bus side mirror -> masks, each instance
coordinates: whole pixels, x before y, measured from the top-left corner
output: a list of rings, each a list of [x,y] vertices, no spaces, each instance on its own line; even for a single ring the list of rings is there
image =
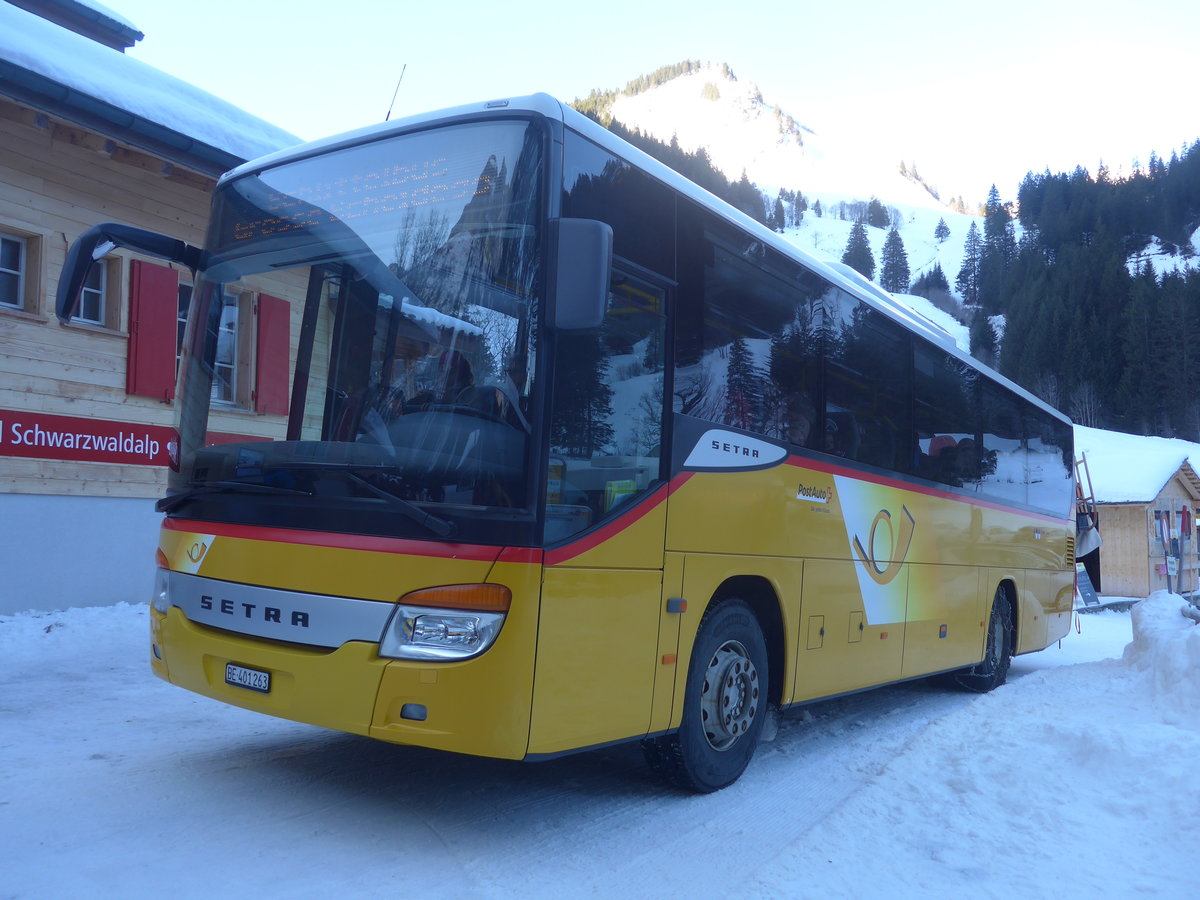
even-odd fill
[[[55,309],[57,318],[65,325],[72,318],[78,304],[80,292],[93,263],[118,247],[128,247],[144,254],[184,265],[194,272],[201,266],[203,251],[182,241],[149,231],[113,223],[103,223],[94,226],[81,234],[70,247],[58,282]]]
[[[580,330],[598,327],[602,323],[607,307],[609,294],[613,239],[612,229],[607,223],[587,219],[562,218],[552,222],[552,235],[556,248],[554,326],[564,330]]]

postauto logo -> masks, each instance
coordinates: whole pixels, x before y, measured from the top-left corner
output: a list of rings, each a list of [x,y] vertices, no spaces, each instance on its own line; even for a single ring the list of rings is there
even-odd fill
[[[836,489],[840,499],[844,525],[868,624],[877,625],[904,622],[907,596],[907,577],[903,577],[905,564],[917,529],[916,519],[905,504],[902,494],[898,489],[834,475]]]

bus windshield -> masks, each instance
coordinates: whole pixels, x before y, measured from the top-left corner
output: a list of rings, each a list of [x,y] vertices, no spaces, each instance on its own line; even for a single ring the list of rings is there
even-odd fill
[[[490,121],[428,130],[325,153],[232,179],[217,189],[204,269],[196,281],[183,344],[179,402],[180,460],[162,509],[213,520],[374,534],[514,543],[532,540],[533,483],[529,474],[539,416],[532,405],[535,341],[534,325],[542,290],[542,140],[538,126],[526,121]],[[239,326],[247,281],[289,303],[292,383],[286,432],[248,441],[238,428],[239,375],[254,347]]]

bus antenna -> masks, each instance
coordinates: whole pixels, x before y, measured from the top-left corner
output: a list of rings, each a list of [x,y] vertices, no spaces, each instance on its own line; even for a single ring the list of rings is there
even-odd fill
[[[402,68],[402,70],[395,89],[392,100],[384,120],[385,122],[389,120],[400,88],[407,66],[406,62]]]

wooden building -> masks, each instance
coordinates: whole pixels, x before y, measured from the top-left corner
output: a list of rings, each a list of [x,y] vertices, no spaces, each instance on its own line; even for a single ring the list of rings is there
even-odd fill
[[[162,495],[174,420],[173,386],[191,273],[120,249],[93,266],[76,319],[62,326],[53,315],[54,292],[68,245],[87,227],[109,221],[146,228],[201,245],[213,187],[220,174],[243,161],[297,142],[295,137],[122,53],[143,36],[133,25],[84,0],[0,0],[0,511],[9,538],[0,544],[0,611],[144,601],[150,586],[158,520],[153,501]],[[231,360],[221,426],[230,434],[266,435],[282,426],[289,368],[288,342],[292,313],[286,284],[230,285]]]
[[[1200,532],[1196,523],[1200,518],[1200,479],[1188,456],[1200,457],[1200,446],[1179,440],[1128,435],[1077,428],[1077,451],[1086,461],[1094,492],[1102,542],[1099,549],[1100,593],[1104,596],[1142,598],[1159,589],[1188,594],[1200,588]]]

